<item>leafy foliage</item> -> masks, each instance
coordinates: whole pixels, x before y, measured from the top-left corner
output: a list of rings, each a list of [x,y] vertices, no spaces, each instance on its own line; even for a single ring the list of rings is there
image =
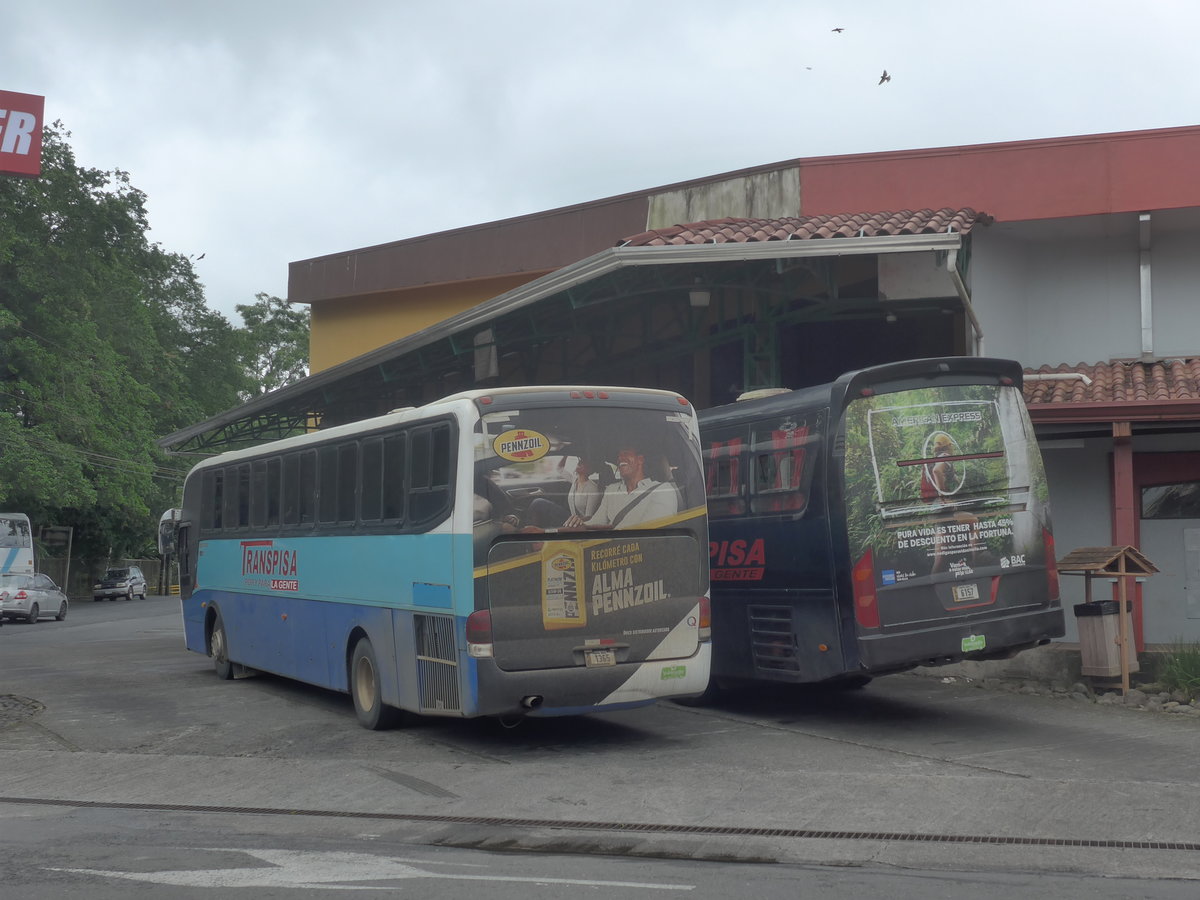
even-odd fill
[[[0,178],[0,508],[27,512],[35,524],[74,525],[76,551],[91,560],[139,554],[152,545],[159,511],[174,505],[187,461],[166,456],[156,445],[156,438],[229,408],[253,390],[253,381],[241,364],[248,354],[247,336],[207,306],[189,259],[149,242],[145,195],[131,184],[128,173],[79,167],[60,122],[44,129],[42,177],[35,179]]]
[[[1178,640],[1163,657],[1157,679],[1168,689],[1182,691],[1190,698],[1200,697],[1200,643]]]
[[[251,388],[242,396],[245,401],[255,395],[273,391],[308,375],[308,362],[310,319],[308,307],[291,308],[285,300],[259,292],[253,305],[238,305],[236,309],[243,319],[245,348],[242,360],[243,367],[251,376]]]

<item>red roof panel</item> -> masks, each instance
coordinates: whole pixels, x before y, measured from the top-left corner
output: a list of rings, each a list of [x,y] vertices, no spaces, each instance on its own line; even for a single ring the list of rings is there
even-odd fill
[[[646,231],[617,242],[619,247],[657,246],[745,242],[760,242],[810,239],[824,239],[946,233],[967,234],[975,224],[986,225],[991,223],[992,217],[969,208],[958,209],[944,208],[937,210],[926,209],[909,211],[790,217],[771,219],[721,218]]]

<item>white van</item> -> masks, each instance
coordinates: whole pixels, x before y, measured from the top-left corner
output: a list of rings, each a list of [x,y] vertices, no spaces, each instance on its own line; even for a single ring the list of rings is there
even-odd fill
[[[33,574],[35,570],[31,525],[27,514],[0,512],[0,574]]]

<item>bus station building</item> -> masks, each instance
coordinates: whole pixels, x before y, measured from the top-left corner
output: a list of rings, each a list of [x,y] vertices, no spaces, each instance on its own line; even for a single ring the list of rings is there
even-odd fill
[[[1138,648],[1200,640],[1200,180],[1200,125],[1179,128],[790,160],[290,263],[287,300],[312,308],[311,373],[307,378],[160,440],[171,451],[214,452],[423,403],[465,388],[523,384],[639,385],[680,391],[702,409],[730,402],[746,390],[821,384],[846,371],[900,359],[956,354],[1016,358],[1025,369],[1025,394],[1047,466],[1059,556],[1077,547],[1134,546],[1160,570],[1132,591]],[[1069,644],[1079,638],[1070,605],[1083,601],[1082,579],[1063,578]]]

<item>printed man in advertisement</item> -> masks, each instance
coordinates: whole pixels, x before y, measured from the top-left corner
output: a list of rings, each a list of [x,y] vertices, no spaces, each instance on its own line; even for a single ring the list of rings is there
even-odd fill
[[[625,446],[618,451],[617,464],[620,480],[606,488],[598,509],[589,519],[574,514],[563,523],[566,528],[608,529],[635,527],[650,521],[674,515],[678,512],[678,494],[672,484],[655,480],[647,476],[645,452],[634,446]]]

